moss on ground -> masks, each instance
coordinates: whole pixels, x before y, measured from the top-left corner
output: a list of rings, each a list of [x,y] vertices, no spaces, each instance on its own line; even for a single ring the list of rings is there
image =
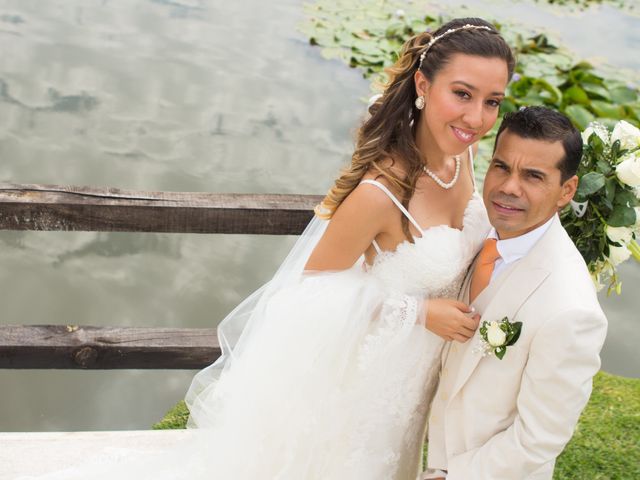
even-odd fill
[[[592,396],[580,419],[574,436],[558,459],[553,480],[628,480],[640,478],[640,379],[627,378],[600,372],[595,376]],[[184,402],[180,402],[168,412],[162,420],[153,426],[154,429],[178,429],[185,428],[189,413]]]
[[[162,420],[152,426],[152,430],[175,429],[185,429],[189,415],[189,412],[184,401],[180,401],[179,403],[170,409]]]

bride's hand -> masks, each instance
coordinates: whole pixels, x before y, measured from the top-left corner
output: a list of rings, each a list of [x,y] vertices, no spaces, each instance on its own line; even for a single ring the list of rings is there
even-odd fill
[[[467,315],[473,311],[469,306],[462,302],[450,299],[430,299],[428,302],[425,327],[432,332],[448,341],[455,340],[462,343],[465,342],[473,336],[479,324],[480,316],[477,314],[471,317]]]

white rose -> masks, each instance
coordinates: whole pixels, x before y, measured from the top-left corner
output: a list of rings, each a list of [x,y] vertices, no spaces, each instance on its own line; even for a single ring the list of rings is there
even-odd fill
[[[581,134],[583,143],[587,144],[588,140],[592,133],[595,133],[603,142],[608,143],[609,141],[609,136],[608,132],[606,128],[600,124],[596,122],[591,122],[588,126]]]
[[[633,230],[629,227],[612,227],[607,225],[605,229],[606,234],[609,239],[613,242],[625,245],[632,241],[633,235]],[[638,211],[636,209],[636,216]],[[637,222],[637,216],[636,219]]]
[[[626,155],[622,158],[620,163],[616,167],[616,173],[620,181],[632,187],[636,187],[640,186],[640,156],[638,156],[638,152],[634,152],[634,153]]]
[[[622,263],[628,259],[631,255],[630,250],[625,246],[621,247],[611,246],[609,248],[609,259],[612,264],[616,266]]]
[[[489,326],[487,330],[487,339],[489,344],[493,347],[497,347],[501,346],[505,343],[506,339],[506,333],[502,330],[501,330],[499,325],[497,321],[492,321]]]
[[[622,149],[632,149],[640,146],[640,129],[629,123],[621,119],[615,126],[611,136],[611,141],[612,143],[619,139]]]
[[[640,207],[634,207],[635,212],[636,216],[636,221],[634,227],[635,232],[640,233]]]
[[[404,10],[401,9],[397,9],[395,13],[396,17],[400,18],[404,18],[405,16],[406,15]]]
[[[581,134],[583,142],[584,143],[586,144],[587,143],[589,138],[594,131],[590,124]]]

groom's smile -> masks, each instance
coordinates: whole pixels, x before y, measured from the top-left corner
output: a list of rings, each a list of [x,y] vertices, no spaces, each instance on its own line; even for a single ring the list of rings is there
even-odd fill
[[[559,167],[565,156],[564,146],[561,141],[552,142],[520,137],[506,129],[498,138],[494,154],[485,178],[483,193],[486,206],[490,220],[501,239],[512,238],[525,234],[543,224],[570,201],[577,185],[577,179],[573,177],[564,182],[561,181],[561,171]]]

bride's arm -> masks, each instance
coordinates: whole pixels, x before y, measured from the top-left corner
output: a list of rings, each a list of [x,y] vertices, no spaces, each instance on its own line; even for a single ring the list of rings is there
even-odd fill
[[[355,188],[345,199],[334,213],[324,234],[310,256],[305,267],[306,271],[338,271],[350,268],[357,260],[370,246],[377,235],[387,230],[388,226],[393,218],[399,216],[399,212],[391,200],[379,189],[374,186],[363,184]]]

